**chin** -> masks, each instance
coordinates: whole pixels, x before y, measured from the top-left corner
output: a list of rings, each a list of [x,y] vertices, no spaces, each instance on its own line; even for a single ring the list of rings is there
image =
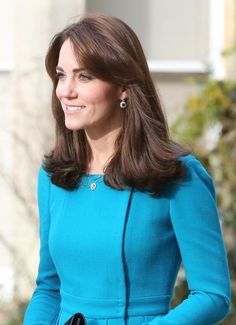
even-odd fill
[[[72,131],[75,131],[83,129],[83,127],[79,126],[81,125],[70,123],[65,123],[66,128]]]

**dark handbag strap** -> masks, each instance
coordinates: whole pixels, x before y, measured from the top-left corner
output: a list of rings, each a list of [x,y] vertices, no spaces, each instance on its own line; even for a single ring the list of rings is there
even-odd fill
[[[86,325],[86,321],[84,315],[81,313],[77,313],[73,315],[64,325]]]

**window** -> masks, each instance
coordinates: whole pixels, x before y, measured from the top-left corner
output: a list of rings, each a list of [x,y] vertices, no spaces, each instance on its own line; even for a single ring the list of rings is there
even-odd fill
[[[209,21],[210,13],[210,0],[180,0],[176,1],[170,0],[128,0],[118,0],[86,0],[86,10],[89,12],[98,12],[118,16],[129,24],[135,31],[139,37],[143,45],[149,64],[151,71],[155,72],[190,73],[201,73],[206,71],[209,58],[210,30],[210,25]]]

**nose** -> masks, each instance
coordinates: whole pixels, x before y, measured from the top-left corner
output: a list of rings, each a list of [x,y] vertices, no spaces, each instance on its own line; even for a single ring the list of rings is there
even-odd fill
[[[65,79],[62,83],[58,83],[56,91],[58,97],[61,98],[75,98],[77,97],[77,93],[76,88],[73,81],[68,79],[66,81]]]

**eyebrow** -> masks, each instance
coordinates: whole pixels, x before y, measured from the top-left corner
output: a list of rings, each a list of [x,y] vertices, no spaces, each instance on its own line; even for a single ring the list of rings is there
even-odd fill
[[[77,68],[72,70],[73,73],[77,73],[82,71],[85,69],[83,68]],[[64,72],[64,70],[59,66],[57,66],[56,69],[56,71]]]

